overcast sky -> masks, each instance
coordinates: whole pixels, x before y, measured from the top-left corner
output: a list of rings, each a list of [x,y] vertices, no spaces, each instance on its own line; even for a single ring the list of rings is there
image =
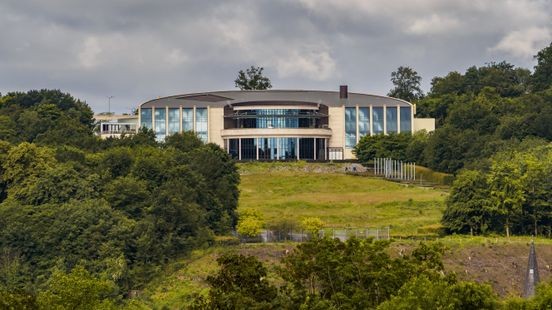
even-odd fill
[[[275,89],[309,89],[338,90],[339,84],[348,84],[350,91],[385,95],[391,87],[390,73],[401,65],[412,66],[422,77],[424,91],[429,90],[431,78],[456,70],[462,72],[469,66],[505,60],[515,65],[532,69],[535,63],[532,56],[552,41],[552,0],[403,0],[287,0],[201,1],[165,0],[1,0],[0,5],[0,92],[46,88],[60,89],[86,101],[96,112],[107,111],[107,96],[112,96],[112,111],[127,112],[140,103],[156,97],[199,91],[234,89],[234,80],[238,71],[251,65],[263,66]]]

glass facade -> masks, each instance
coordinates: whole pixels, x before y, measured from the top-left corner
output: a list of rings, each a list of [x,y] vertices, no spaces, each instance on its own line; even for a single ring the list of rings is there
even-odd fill
[[[195,122],[196,122],[195,130],[198,136],[203,142],[207,143],[208,139],[208,123],[207,108],[196,108]]]
[[[320,120],[323,116],[312,110],[288,109],[257,109],[255,110],[242,110],[237,113],[235,117],[235,128],[318,128],[320,125]]]
[[[356,140],[356,130],[357,126],[356,119],[356,108],[345,108],[345,145],[347,148],[351,148],[355,146],[357,141]]]
[[[373,120],[372,129],[373,134],[383,134],[384,130],[383,131],[384,126],[384,122],[383,107],[373,107],[372,110],[372,122]]]
[[[326,160],[326,138],[309,138],[287,137],[283,138],[267,137],[262,138],[238,138],[225,140],[225,145],[227,145],[228,151],[232,158],[244,160],[294,160],[298,159],[313,160]]]
[[[182,111],[182,130],[185,131],[193,131],[193,108],[183,108]]]
[[[140,116],[141,122],[140,126],[148,129],[152,129],[152,109],[150,108],[142,108],[140,113],[142,114]]]
[[[360,107],[359,110],[359,125],[358,123],[359,129],[359,133],[360,137],[359,138],[366,135],[370,135],[370,111],[369,107]]]
[[[397,107],[387,107],[386,110],[386,130],[387,134],[392,133],[397,133],[398,131],[398,123],[397,119],[398,119]]]
[[[411,109],[411,107],[400,107],[400,132],[411,132],[412,130]]]
[[[168,134],[171,135],[179,132],[180,128],[180,112],[178,108],[171,108],[169,109],[168,120]]]
[[[156,139],[159,141],[164,141],[164,140],[166,136],[166,109],[164,108],[157,108],[159,109],[155,109],[155,128],[154,130],[156,135]]]

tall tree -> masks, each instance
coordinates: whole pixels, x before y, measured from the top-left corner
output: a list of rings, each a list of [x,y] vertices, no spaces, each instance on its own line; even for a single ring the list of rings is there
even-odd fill
[[[400,66],[397,70],[391,73],[391,81],[395,87],[391,89],[387,96],[389,96],[402,99],[408,101],[412,101],[423,97],[423,93],[420,87],[421,79],[422,79],[415,70],[409,67]]]
[[[269,78],[262,75],[264,68],[262,67],[257,67],[251,66],[250,68],[245,70],[245,72],[242,70],[239,71],[238,76],[235,81],[235,86],[243,90],[264,90],[272,88],[272,86]]]
[[[546,89],[552,85],[552,42],[549,46],[539,51],[535,58],[537,61],[537,65],[533,68],[535,69],[532,78],[532,85],[534,91],[540,91]]]

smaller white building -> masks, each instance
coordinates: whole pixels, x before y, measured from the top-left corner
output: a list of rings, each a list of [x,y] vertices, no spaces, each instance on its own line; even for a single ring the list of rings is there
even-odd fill
[[[128,135],[135,134],[138,129],[138,115],[119,114],[119,115],[111,113],[102,113],[94,116],[96,123],[96,134],[100,136],[103,140],[109,137],[116,138],[120,138],[123,134]]]

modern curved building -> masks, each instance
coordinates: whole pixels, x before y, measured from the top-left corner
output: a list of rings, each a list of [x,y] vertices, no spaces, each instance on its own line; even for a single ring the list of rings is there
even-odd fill
[[[406,132],[413,132],[424,129],[428,131],[434,130],[435,124],[434,119],[415,119],[415,106],[407,101],[389,97],[365,94],[348,93],[347,86],[341,86],[339,91],[279,90],[245,91],[220,91],[177,95],[151,100],[140,105],[138,126],[153,129],[158,139],[163,140],[166,136],[183,131],[194,131],[203,141],[218,144],[237,160],[331,160],[354,159],[352,149],[362,136]]]

